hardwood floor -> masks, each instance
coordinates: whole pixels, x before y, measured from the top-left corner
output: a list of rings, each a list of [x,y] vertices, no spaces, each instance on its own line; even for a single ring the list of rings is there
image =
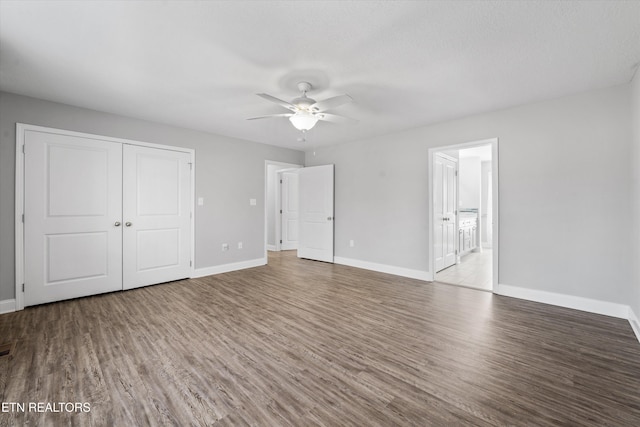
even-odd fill
[[[462,425],[479,426],[503,425],[640,426],[640,346],[627,321],[503,297],[471,289],[414,280],[349,267],[296,259],[290,252],[271,254],[269,266],[39,306],[0,316],[0,344],[16,342],[11,355],[0,358],[0,402],[89,402],[90,413],[0,412],[0,425],[167,425],[346,426]]]

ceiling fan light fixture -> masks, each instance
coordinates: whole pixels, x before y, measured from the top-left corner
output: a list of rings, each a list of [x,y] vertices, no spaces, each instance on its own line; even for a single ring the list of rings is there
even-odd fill
[[[312,129],[315,125],[317,123],[318,119],[311,114],[303,111],[300,111],[289,117],[290,121],[295,128],[302,131],[306,131]]]

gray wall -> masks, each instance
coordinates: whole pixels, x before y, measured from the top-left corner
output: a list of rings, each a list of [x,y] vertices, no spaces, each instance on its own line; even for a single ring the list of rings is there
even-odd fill
[[[633,184],[633,205],[634,231],[633,235],[634,249],[633,255],[634,275],[634,287],[635,293],[631,301],[631,306],[636,316],[640,316],[640,71],[636,70],[635,76],[632,86],[632,96],[633,148],[632,165],[634,169]]]
[[[151,122],[0,92],[0,300],[14,298],[14,243],[15,123],[19,122],[147,142],[191,148],[196,150],[196,197],[204,197],[205,205],[195,207],[195,226],[196,240],[195,267],[202,268],[264,257],[265,189],[265,160],[303,164],[303,152],[285,149]],[[222,242],[230,243],[229,252],[221,252]],[[257,206],[249,206],[249,198],[257,199]],[[237,241],[243,241],[243,250],[237,250]]]
[[[499,137],[499,157],[500,249],[499,282],[503,284],[627,304],[632,296],[632,241],[629,229],[631,222],[631,163],[627,160],[631,153],[631,94],[629,84],[476,116],[384,136],[315,150],[316,155],[306,153],[306,166],[335,163],[335,248],[336,256],[418,270],[427,271],[430,252],[428,247],[427,148]],[[349,248],[349,239],[355,240],[355,247]]]

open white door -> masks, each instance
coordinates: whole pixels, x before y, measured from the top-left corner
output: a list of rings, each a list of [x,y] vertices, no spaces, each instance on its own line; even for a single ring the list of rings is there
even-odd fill
[[[434,251],[435,273],[456,263],[456,244],[457,232],[456,209],[457,202],[456,191],[456,162],[452,159],[439,154],[435,154],[433,159],[433,191],[434,197],[433,204],[434,210],[433,214],[434,222]]]
[[[293,172],[281,172],[281,204],[281,250],[293,250],[298,248],[299,211],[299,206],[298,171]]]
[[[303,168],[298,171],[299,185],[299,209],[300,217],[299,228],[298,257],[327,262],[333,262],[334,256],[334,165],[319,166]]]
[[[121,197],[122,177],[122,145],[96,139],[62,135],[44,132],[25,131],[24,180],[25,227],[24,236],[25,266],[24,271],[25,295],[24,305],[28,306],[89,295],[120,290],[122,277],[122,201]]]
[[[123,145],[123,218],[124,222],[123,239],[123,289],[127,289],[189,277],[190,271],[190,157],[189,153],[130,145]]]

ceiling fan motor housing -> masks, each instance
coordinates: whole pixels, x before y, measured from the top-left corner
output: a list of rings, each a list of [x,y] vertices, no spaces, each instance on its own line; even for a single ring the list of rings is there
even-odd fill
[[[297,107],[302,110],[309,110],[312,105],[316,103],[314,99],[304,96],[296,98],[290,102]]]

